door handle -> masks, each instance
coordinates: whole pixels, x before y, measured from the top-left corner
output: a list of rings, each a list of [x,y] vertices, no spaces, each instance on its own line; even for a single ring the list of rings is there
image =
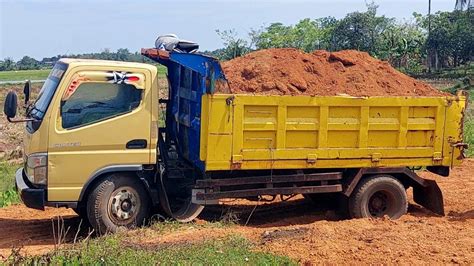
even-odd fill
[[[143,139],[136,139],[129,141],[126,145],[126,149],[143,149],[147,148],[147,140]]]

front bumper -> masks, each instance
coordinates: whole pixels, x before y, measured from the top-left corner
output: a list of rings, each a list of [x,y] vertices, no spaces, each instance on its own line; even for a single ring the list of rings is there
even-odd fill
[[[29,185],[29,182],[25,181],[26,177],[24,173],[24,169],[22,167],[16,171],[15,178],[16,187],[19,194],[23,202],[27,207],[40,210],[44,210],[45,204],[45,197],[46,193],[45,189],[40,188],[36,188]]]

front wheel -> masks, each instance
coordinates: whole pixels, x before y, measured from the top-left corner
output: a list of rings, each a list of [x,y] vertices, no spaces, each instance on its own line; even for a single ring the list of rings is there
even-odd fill
[[[397,219],[406,213],[408,205],[406,191],[403,185],[394,177],[387,175],[381,176],[373,176],[363,180],[361,182],[354,191],[349,199],[349,211],[352,218],[378,218],[387,216],[391,219]]]
[[[114,174],[109,176],[96,185],[96,186],[89,196],[87,204],[87,213],[89,221],[95,230],[100,234],[110,232],[114,233],[121,228],[127,229],[143,225],[148,217],[149,213],[149,201],[147,192],[138,178],[132,175],[124,175]]]

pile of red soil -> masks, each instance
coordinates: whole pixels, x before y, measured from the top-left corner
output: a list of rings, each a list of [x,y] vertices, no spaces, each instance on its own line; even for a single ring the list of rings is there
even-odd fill
[[[306,53],[297,49],[285,48],[287,49],[270,49],[257,51],[235,59],[222,63],[222,67],[229,82],[229,88],[218,88],[218,93],[252,94],[267,95],[314,95],[329,96],[345,94],[353,96],[442,96],[447,94],[402,73],[391,67],[389,63],[375,59],[367,53],[353,50],[348,50],[336,52],[330,52],[319,50],[312,53]]]

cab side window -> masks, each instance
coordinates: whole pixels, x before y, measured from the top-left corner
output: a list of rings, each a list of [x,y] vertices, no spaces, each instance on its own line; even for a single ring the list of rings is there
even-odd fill
[[[79,85],[72,95],[66,100],[61,103],[62,127],[66,129],[79,127],[114,117],[130,112],[139,106],[142,96],[142,90],[138,89],[133,85],[127,84],[108,83],[102,82],[87,82]]]

